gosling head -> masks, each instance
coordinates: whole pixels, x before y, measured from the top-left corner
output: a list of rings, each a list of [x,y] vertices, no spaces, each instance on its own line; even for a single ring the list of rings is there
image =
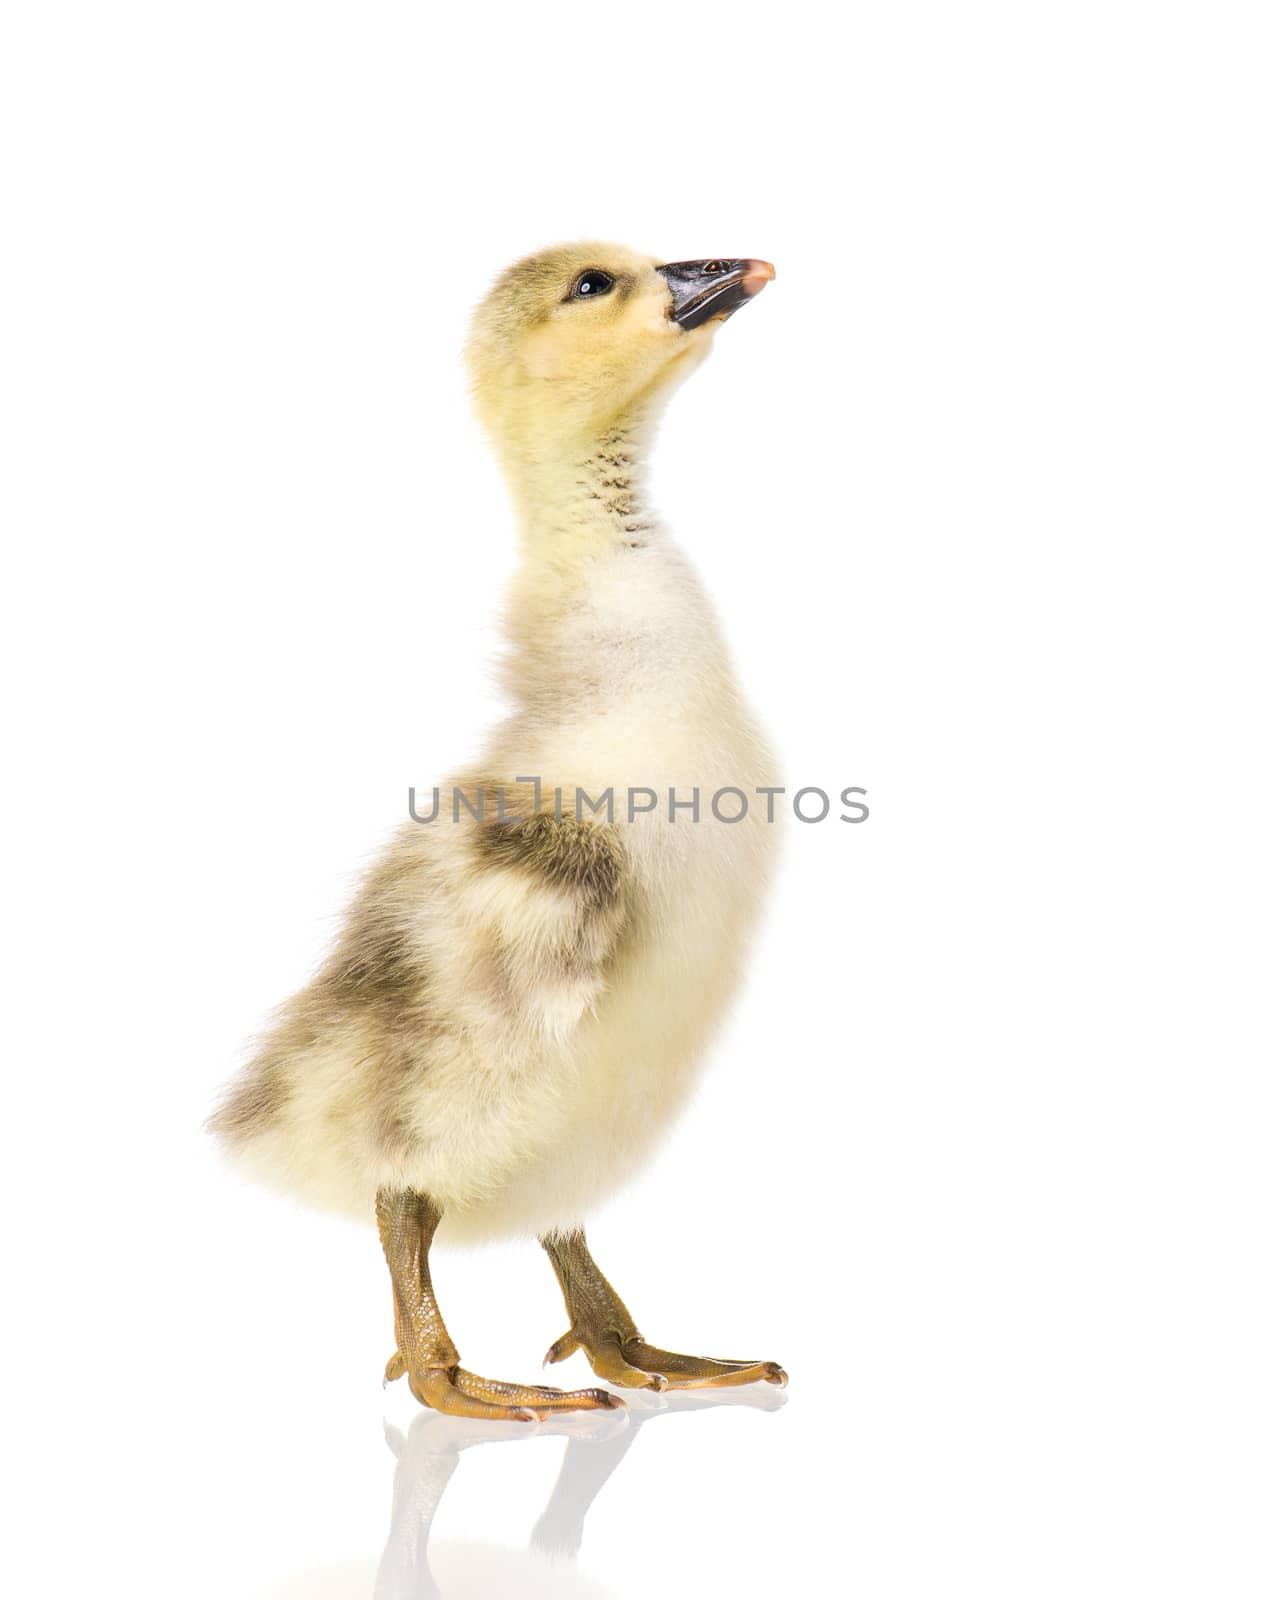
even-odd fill
[[[774,278],[774,268],[763,260],[730,258],[667,263],[618,245],[585,242],[555,247],[525,258],[503,273],[477,311],[467,349],[477,410],[504,452],[516,458],[584,448],[622,422],[650,423],[675,385],[706,356],[718,326]]]

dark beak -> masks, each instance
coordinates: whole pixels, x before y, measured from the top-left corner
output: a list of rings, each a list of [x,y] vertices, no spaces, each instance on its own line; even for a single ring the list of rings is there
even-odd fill
[[[770,263],[757,259],[715,259],[669,263],[655,269],[666,281],[671,294],[670,318],[687,331],[716,318],[726,318],[761,291],[775,276],[775,269]]]

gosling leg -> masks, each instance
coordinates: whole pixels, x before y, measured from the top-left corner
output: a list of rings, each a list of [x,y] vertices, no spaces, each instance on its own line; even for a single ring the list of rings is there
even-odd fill
[[[622,1401],[603,1389],[565,1391],[543,1386],[527,1386],[489,1380],[460,1368],[458,1352],[447,1331],[434,1295],[429,1266],[429,1249],[442,1213],[426,1195],[410,1190],[381,1190],[376,1197],[377,1222],[392,1281],[397,1348],[385,1369],[385,1383],[406,1375],[412,1392],[422,1404],[451,1415],[485,1419],[534,1421],[551,1412],[622,1408]]]

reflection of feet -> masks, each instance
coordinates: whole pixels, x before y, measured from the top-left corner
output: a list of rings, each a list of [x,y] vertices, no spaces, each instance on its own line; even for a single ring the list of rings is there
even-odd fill
[[[549,1435],[567,1437],[569,1450],[598,1448],[603,1456],[612,1441],[628,1432],[628,1415],[624,1407],[618,1411],[558,1412],[546,1418],[536,1432],[519,1426],[426,1411],[416,1414],[406,1434],[385,1421],[384,1437],[397,1462],[394,1474],[392,1519],[374,1590],[375,1600],[437,1600],[454,1592],[445,1584],[447,1545],[440,1546],[440,1588],[429,1564],[429,1543],[436,1511],[449,1482],[459,1466],[460,1454],[473,1446]],[[495,1561],[515,1562],[518,1558],[491,1545],[465,1551],[465,1559],[479,1559],[483,1569]],[[475,1591],[463,1586],[461,1593],[504,1594],[521,1593],[521,1587],[491,1585]],[[455,1558],[453,1547],[448,1552],[451,1563]]]
[[[532,1547],[556,1559],[576,1557],[582,1545],[585,1517],[594,1499],[622,1462],[638,1431],[654,1418],[719,1407],[773,1412],[787,1404],[787,1397],[779,1388],[735,1388],[660,1393],[646,1389],[633,1394],[628,1409],[629,1427],[570,1439],[551,1497],[531,1535]]]
[[[591,1443],[620,1437],[628,1431],[630,1415],[626,1407],[616,1411],[593,1412],[557,1412],[544,1419],[535,1431],[516,1425],[491,1424],[487,1421],[437,1413],[430,1409],[415,1414],[406,1432],[385,1420],[383,1426],[387,1446],[410,1475],[422,1472],[425,1463],[440,1458],[454,1460],[463,1452],[477,1446],[548,1437]]]
[[[725,1407],[771,1413],[781,1410],[788,1402],[788,1396],[782,1387],[764,1384],[743,1387],[672,1390],[656,1396],[646,1390],[632,1396],[628,1408],[635,1426],[641,1426],[654,1417],[681,1414],[693,1411]]]
[[[623,1410],[623,1401],[606,1390],[597,1388],[566,1391],[547,1386],[513,1384],[483,1378],[460,1367],[428,1368],[411,1374],[401,1354],[396,1351],[385,1369],[385,1384],[406,1374],[414,1397],[434,1410],[451,1416],[498,1421],[533,1422],[553,1413]]]

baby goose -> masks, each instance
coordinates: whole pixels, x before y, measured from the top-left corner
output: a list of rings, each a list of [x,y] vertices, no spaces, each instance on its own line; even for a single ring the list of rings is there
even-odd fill
[[[769,263],[745,259],[664,263],[618,246],[587,243],[544,250],[507,270],[478,309],[467,350],[476,402],[508,478],[523,529],[523,560],[512,589],[504,679],[512,707],[475,769],[440,792],[432,825],[407,824],[359,889],[335,948],[311,984],[290,1001],[210,1123],[245,1168],[316,1203],[376,1219],[392,1279],[397,1344],[385,1380],[403,1376],[420,1402],[451,1414],[501,1419],[622,1404],[604,1388],[570,1391],[489,1381],[462,1369],[433,1294],[428,1253],[439,1222],[457,1240],[536,1232],[559,1278],[571,1324],[547,1360],[584,1350],[597,1376],[617,1385],[658,1389],[786,1381],[776,1363],[691,1358],[650,1345],[587,1251],[583,1220],[644,1159],[689,1089],[705,1046],[735,987],[763,888],[772,830],[757,804],[738,822],[736,794],[710,804],[724,786],[751,793],[775,782],[773,761],[736,684],[712,608],[691,565],[647,507],[643,455],[665,398],[707,353],[717,327],[775,276]]]

